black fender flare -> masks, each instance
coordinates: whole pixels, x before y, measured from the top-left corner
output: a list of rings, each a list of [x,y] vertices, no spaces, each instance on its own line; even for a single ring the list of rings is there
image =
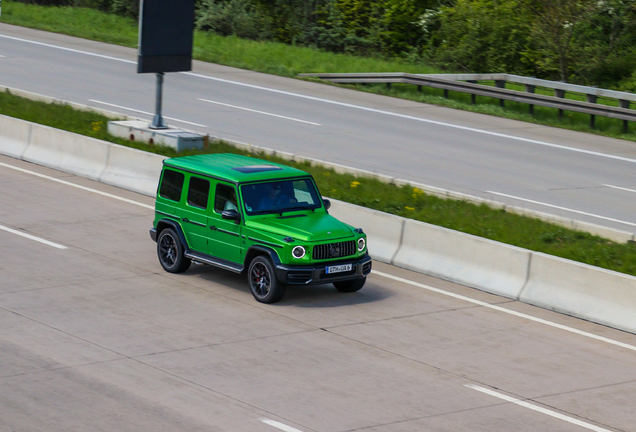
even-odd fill
[[[177,234],[181,243],[184,247],[187,252],[189,247],[182,229],[179,223],[173,220],[169,219],[161,219],[157,224],[157,239],[159,239],[160,234],[162,230],[168,227],[173,229]]]
[[[280,259],[277,252],[272,248],[263,245],[258,244],[250,246],[247,251],[245,257],[244,264],[244,268],[247,269],[250,263],[255,256],[260,255],[267,255],[275,267],[281,263]]]

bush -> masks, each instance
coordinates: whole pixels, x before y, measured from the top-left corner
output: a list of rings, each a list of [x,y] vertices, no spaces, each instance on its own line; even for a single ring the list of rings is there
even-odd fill
[[[233,35],[238,37],[256,40],[262,40],[271,38],[271,25],[267,17],[262,14],[249,0],[204,0],[197,11],[196,26],[198,30],[212,31],[220,35],[225,36]]]

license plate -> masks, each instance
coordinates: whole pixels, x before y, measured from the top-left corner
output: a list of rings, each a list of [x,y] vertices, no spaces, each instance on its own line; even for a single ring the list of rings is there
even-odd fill
[[[347,264],[343,265],[331,266],[326,267],[326,273],[329,274],[350,271],[352,270],[352,264]]]

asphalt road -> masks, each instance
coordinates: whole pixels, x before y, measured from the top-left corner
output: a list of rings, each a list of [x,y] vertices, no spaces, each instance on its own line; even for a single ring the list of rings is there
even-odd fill
[[[186,431],[269,432],[353,431],[384,432],[441,431],[456,432],[529,431],[636,431],[633,406],[636,399],[636,336],[376,262],[366,286],[358,293],[342,294],[330,286],[289,289],[281,304],[263,305],[252,299],[244,277],[206,266],[195,266],[182,275],[163,272],[148,234],[153,215],[151,198],[6,157],[0,157],[0,431]]]
[[[193,73],[167,74],[164,87],[164,113],[169,124],[229,139],[338,163],[396,177],[632,232],[636,232],[636,147],[633,143],[368,94],[331,86],[288,79],[195,61]],[[12,26],[0,23],[0,84],[45,95],[150,119],[154,109],[155,75],[136,75],[136,50]]]

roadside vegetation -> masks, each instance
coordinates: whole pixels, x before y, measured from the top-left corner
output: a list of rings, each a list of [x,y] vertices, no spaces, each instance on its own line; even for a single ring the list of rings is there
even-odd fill
[[[259,153],[254,154],[237,148],[226,142],[212,142],[202,153],[234,153],[263,158],[302,169],[313,175],[323,195],[351,203],[517,246],[636,276],[636,244],[619,244],[593,235],[564,228],[532,218],[509,213],[483,205],[477,205],[463,201],[443,199],[425,194],[422,190],[408,186],[401,187],[370,178],[339,174],[330,169],[305,163],[293,162]],[[129,141],[111,136],[106,131],[108,118],[94,112],[79,111],[65,104],[49,104],[22,98],[5,91],[0,93],[0,114],[7,115],[127,146],[168,156],[176,156],[175,149]],[[186,152],[181,155],[200,153],[196,152]]]
[[[629,91],[636,89],[636,0],[563,0],[564,10],[552,9],[547,0],[360,0],[277,1],[267,0],[197,0],[197,29],[194,40],[194,57],[199,60],[294,78],[300,73],[351,72],[396,72],[419,73],[469,72],[508,72]],[[30,0],[26,3],[4,0],[0,21],[12,24],[132,47],[137,47],[138,0]],[[631,124],[629,133],[623,133],[621,120],[597,116],[595,129],[590,128],[589,115],[567,112],[560,121],[556,109],[535,106],[533,115],[528,113],[528,105],[507,101],[503,109],[496,98],[477,97],[477,105],[470,104],[470,95],[452,92],[447,100],[441,90],[394,84],[390,89],[383,85],[348,86],[359,90],[528,122],[636,141],[636,125]],[[568,93],[567,98],[584,100],[584,96]],[[617,101],[599,99],[598,103],[617,105]],[[524,90],[521,86],[508,85],[507,89]],[[537,89],[537,93],[552,95],[550,91]],[[554,31],[562,28],[567,31],[563,34]]]

